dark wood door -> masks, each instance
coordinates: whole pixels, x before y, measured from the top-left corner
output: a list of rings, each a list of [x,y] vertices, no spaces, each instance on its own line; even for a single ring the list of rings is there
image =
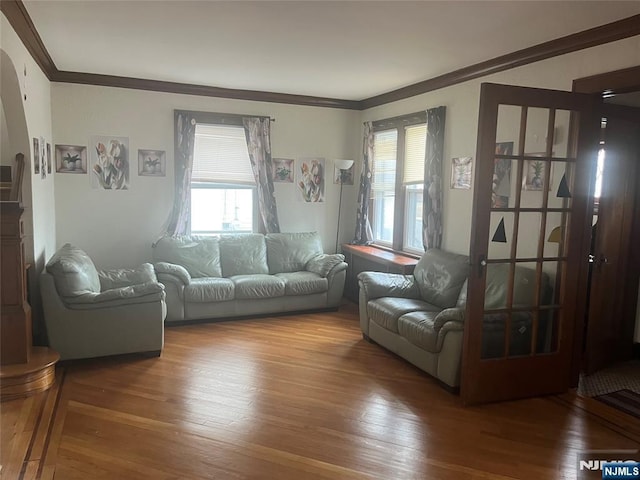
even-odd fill
[[[484,83],[481,89],[470,256],[472,267],[469,281],[464,340],[461,393],[464,404],[499,401],[566,391],[569,385],[574,331],[577,318],[584,319],[587,286],[586,271],[589,249],[591,205],[588,200],[596,163],[600,121],[597,114],[600,100],[592,95]]]
[[[640,242],[639,234],[640,212],[640,108],[608,108],[604,115],[602,155],[603,163],[601,191],[596,214],[597,221],[594,228],[594,242],[584,364],[585,373],[590,374],[615,362],[630,359],[632,354],[640,265],[638,246]]]

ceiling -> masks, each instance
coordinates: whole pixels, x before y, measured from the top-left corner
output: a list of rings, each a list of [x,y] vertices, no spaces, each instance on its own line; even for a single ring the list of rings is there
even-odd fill
[[[388,92],[512,52],[640,13],[640,1],[264,1],[181,1],[23,0],[27,11],[57,68],[62,71],[102,74],[237,89],[314,96],[350,100],[360,100]]]

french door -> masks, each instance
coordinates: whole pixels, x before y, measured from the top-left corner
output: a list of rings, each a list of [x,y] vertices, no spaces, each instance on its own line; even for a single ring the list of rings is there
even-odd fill
[[[469,279],[461,379],[461,396],[465,404],[499,401],[562,392],[569,386],[575,325],[583,325],[592,209],[590,202],[597,155],[600,122],[597,113],[600,100],[592,95],[484,83],[481,88],[470,259],[472,266]]]

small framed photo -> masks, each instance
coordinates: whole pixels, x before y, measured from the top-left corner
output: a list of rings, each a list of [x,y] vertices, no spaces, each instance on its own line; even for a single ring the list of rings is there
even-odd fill
[[[524,169],[523,189],[531,191],[542,191],[544,187],[544,183],[550,163],[544,160],[525,160]],[[529,156],[534,156],[545,157],[546,153],[534,153],[525,155]],[[551,181],[550,177],[548,181]]]
[[[56,173],[62,173],[87,174],[87,147],[83,146],[69,145],[55,145]]]
[[[452,189],[471,189],[472,169],[472,157],[458,157],[456,158],[452,158],[451,175],[451,183],[450,185]]]
[[[33,139],[33,158],[34,166],[33,173],[39,175],[40,173],[40,149],[39,138],[35,137]]]
[[[138,152],[138,176],[145,176],[162,177],[166,176],[166,151],[155,150],[139,149]]]
[[[51,147],[51,146],[50,142],[49,144],[48,142],[46,145],[46,154],[47,162],[46,160],[47,168],[47,174],[51,175],[52,171]]]
[[[44,137],[40,137],[40,150],[41,174],[41,178],[45,180],[47,172],[46,161],[46,143]]]
[[[354,174],[355,162],[349,169],[345,169],[344,177],[343,178],[341,170],[334,165],[334,169],[333,182],[334,184],[338,184],[342,183],[343,185],[354,185]],[[343,179],[345,180],[342,182],[340,181]]]
[[[294,159],[276,158],[272,158],[272,178],[274,182],[283,183],[293,183],[294,179]]]

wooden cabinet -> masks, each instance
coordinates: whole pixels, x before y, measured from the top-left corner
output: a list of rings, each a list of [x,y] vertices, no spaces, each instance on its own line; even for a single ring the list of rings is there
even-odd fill
[[[6,365],[24,363],[29,361],[32,338],[32,332],[31,309],[27,301],[26,270],[23,238],[24,232],[22,217],[23,210],[17,202],[0,202],[1,214],[0,236],[1,256],[0,297],[1,301],[0,324],[0,365]]]
[[[0,202],[0,271],[0,399],[6,400],[23,396],[45,390],[55,382],[55,365],[60,357],[56,352],[46,347],[32,347],[32,326],[31,309],[27,299],[27,288],[25,255],[23,238],[24,232],[22,215],[23,211],[18,202]]]
[[[355,302],[358,302],[359,291],[357,275],[361,272],[366,271],[374,271],[403,274],[407,275],[412,273],[419,259],[371,246],[343,244],[342,249],[348,266],[345,287],[345,297]]]

